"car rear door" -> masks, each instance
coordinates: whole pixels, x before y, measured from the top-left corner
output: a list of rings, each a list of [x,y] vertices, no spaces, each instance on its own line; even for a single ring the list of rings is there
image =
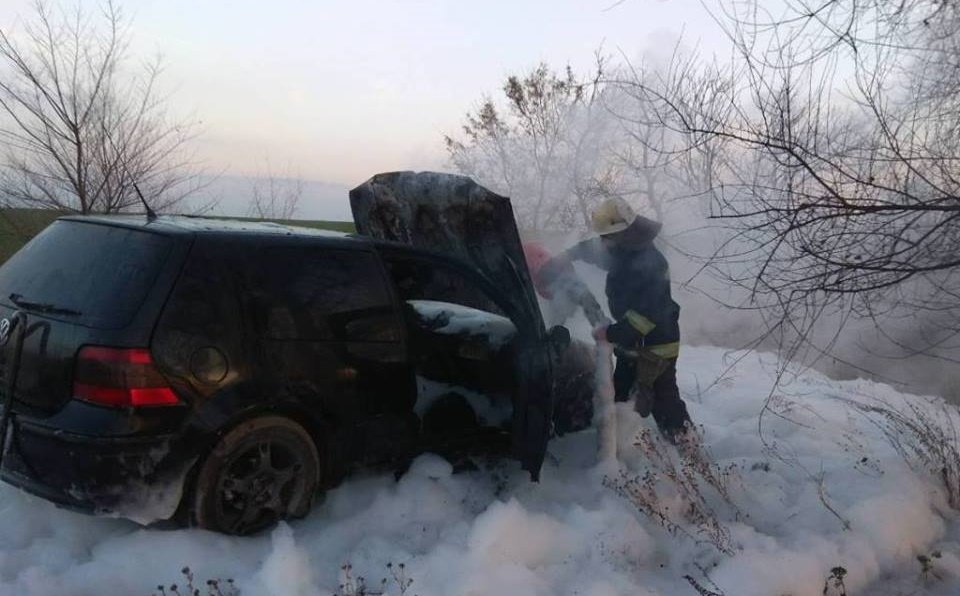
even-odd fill
[[[406,359],[401,326],[378,256],[368,250],[276,243],[263,247],[245,274],[243,300],[254,334],[256,378],[263,379],[268,400],[307,406],[318,419],[331,420],[350,438],[353,447],[368,454],[382,449],[370,443],[388,441],[396,429],[388,427],[373,431],[387,417],[398,421],[412,407],[413,381]],[[356,431],[357,426],[369,428],[372,432]]]

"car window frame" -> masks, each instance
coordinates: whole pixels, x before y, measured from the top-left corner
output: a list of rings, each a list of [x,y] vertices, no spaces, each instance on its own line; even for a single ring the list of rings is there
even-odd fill
[[[358,339],[331,337],[305,337],[285,338],[271,337],[264,328],[262,306],[254,296],[255,292],[250,286],[249,272],[240,274],[240,290],[242,294],[242,307],[252,335],[258,340],[276,342],[331,343],[386,345],[405,345],[406,339],[405,326],[392,282],[379,255],[368,247],[305,242],[266,241],[253,245],[252,250],[264,254],[274,249],[294,251],[299,250],[314,252],[349,252],[367,256],[373,260],[377,277],[384,291],[386,302],[396,331],[392,339],[385,340]],[[267,260],[265,256],[257,256],[263,263]]]
[[[450,257],[410,250],[400,250],[392,249],[382,251],[382,260],[392,291],[396,294],[398,303],[404,301],[389,270],[389,262],[395,260],[406,260],[448,269],[459,275],[479,289],[485,297],[496,305],[504,313],[490,313],[507,317],[517,328],[518,334],[524,335],[529,331],[530,325],[527,317],[517,313],[510,302],[499,295],[494,285],[478,270],[467,263]],[[468,305],[459,305],[474,308]]]

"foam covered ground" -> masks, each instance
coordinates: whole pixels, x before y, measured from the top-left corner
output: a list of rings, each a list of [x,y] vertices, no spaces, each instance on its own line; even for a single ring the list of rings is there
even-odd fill
[[[697,594],[684,575],[716,593],[728,596],[820,596],[833,567],[844,567],[847,594],[960,594],[960,532],[943,488],[932,475],[909,469],[884,438],[880,428],[842,400],[928,403],[939,408],[937,399],[898,395],[892,388],[866,381],[835,382],[813,373],[784,382],[775,401],[777,415],[764,416],[765,447],[758,432],[758,414],[770,391],[776,363],[771,356],[751,354],[729,373],[731,354],[716,348],[687,348],[681,356],[679,383],[714,461],[726,473],[730,505],[708,485],[702,485],[704,500],[721,524],[732,550],[726,554],[711,545],[668,482],[656,495],[678,525],[672,534],[601,480],[618,470],[596,468],[597,434],[589,430],[553,441],[540,485],[530,483],[514,463],[502,463],[454,474],[445,460],[423,455],[398,482],[389,474],[355,476],[328,495],[309,517],[253,538],[231,538],[196,530],[148,530],[126,521],[94,518],[64,511],[5,486],[0,489],[0,593],[23,595],[149,594],[160,584],[181,583],[178,570],[188,564],[199,578],[233,578],[244,594],[308,595],[337,593],[346,562],[372,585],[391,575],[385,565],[402,563],[414,582],[405,593],[427,596],[534,594],[576,594],[588,596]],[[622,404],[617,410],[620,472],[642,476],[649,466],[649,454],[633,445],[633,437],[649,425]],[[933,568],[922,574],[919,555],[929,555]],[[675,457],[673,448],[657,443],[660,452]],[[388,594],[400,594],[399,586],[388,581]]]

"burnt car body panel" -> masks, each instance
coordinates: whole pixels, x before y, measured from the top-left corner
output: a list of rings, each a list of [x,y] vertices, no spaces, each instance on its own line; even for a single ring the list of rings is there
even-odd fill
[[[392,241],[453,256],[471,265],[493,283],[523,327],[519,332],[516,358],[517,372],[512,431],[514,453],[535,480],[538,476],[549,439],[553,409],[552,363],[550,343],[525,261],[518,231],[509,199],[492,192],[465,176],[430,172],[407,172],[380,173],[349,192],[357,233],[382,240]]]
[[[172,516],[190,482],[191,470],[227,431],[243,421],[265,413],[286,415],[304,426],[319,445],[331,484],[352,464],[410,457],[431,445],[422,439],[429,412],[422,409],[425,380],[417,365],[440,353],[454,354],[452,367],[472,370],[462,378],[448,378],[449,391],[470,401],[474,393],[508,399],[514,408],[523,390],[515,379],[538,379],[550,388],[548,351],[540,318],[505,295],[483,271],[458,258],[395,243],[268,224],[252,224],[177,217],[106,216],[61,218],[49,234],[62,234],[74,226],[135,242],[141,233],[167,246],[138,303],[120,325],[71,314],[43,312],[35,304],[11,303],[9,293],[31,297],[21,286],[25,275],[44,275],[51,265],[38,261],[30,273],[10,276],[0,267],[0,320],[22,312],[27,329],[0,474],[4,480],[66,507],[136,518],[138,510],[150,510],[152,519]],[[398,259],[461,274],[469,287],[517,324],[517,337],[494,352],[459,336],[421,329],[389,266]],[[150,349],[154,362],[181,402],[177,406],[124,408],[108,407],[72,398],[71,387],[77,350],[88,345]],[[113,279],[118,261],[136,278],[137,261],[104,255],[99,267],[90,264],[89,275]],[[0,392],[11,378],[12,342],[0,347]],[[45,300],[76,313],[69,289],[54,285]],[[311,314],[302,309],[316,297],[340,297]],[[516,417],[512,411],[507,427],[492,430],[517,442]],[[543,455],[523,460],[535,475]],[[348,263],[335,275],[330,255]],[[539,377],[523,369],[535,361]],[[313,272],[304,262],[317,260]],[[95,299],[95,279],[88,302]]]

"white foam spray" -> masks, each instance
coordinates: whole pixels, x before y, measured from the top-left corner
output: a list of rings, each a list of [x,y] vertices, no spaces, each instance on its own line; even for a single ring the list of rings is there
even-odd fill
[[[602,469],[615,468],[617,460],[617,424],[614,398],[615,394],[613,382],[613,352],[611,344],[602,341],[597,343],[596,356],[594,407],[594,423],[598,431],[598,464]]]

